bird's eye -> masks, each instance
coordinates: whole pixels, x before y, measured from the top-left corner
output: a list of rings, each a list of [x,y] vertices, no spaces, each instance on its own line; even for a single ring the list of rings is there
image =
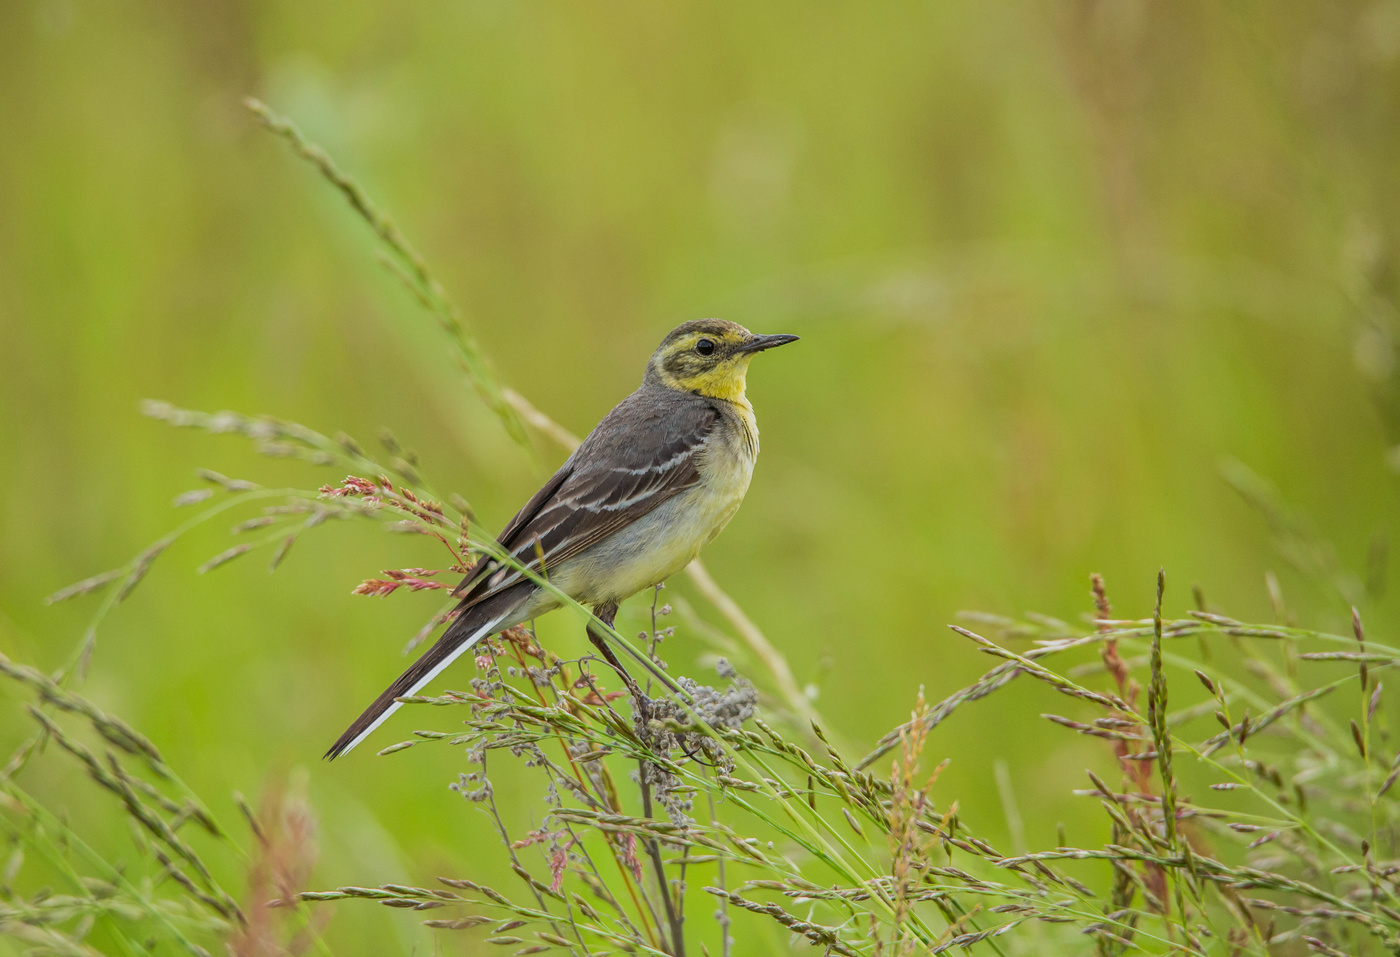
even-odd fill
[[[714,353],[715,349],[715,343],[711,340],[707,338],[702,338],[695,344],[695,351],[702,356],[708,356]]]

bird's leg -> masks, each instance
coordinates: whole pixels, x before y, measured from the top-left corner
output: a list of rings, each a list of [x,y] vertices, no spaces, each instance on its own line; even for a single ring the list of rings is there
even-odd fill
[[[608,645],[605,636],[594,628],[591,621],[587,627],[587,633],[590,640],[626,684],[643,721],[649,720],[649,701],[636,682],[623,666]],[[611,629],[618,609],[617,604],[607,604],[594,607],[594,615]]]

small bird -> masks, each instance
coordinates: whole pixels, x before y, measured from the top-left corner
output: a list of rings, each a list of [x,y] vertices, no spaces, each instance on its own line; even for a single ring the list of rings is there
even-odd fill
[[[747,367],[755,354],[799,339],[793,335],[755,335],[732,321],[704,319],[682,323],[665,337],[648,362],[640,388],[620,402],[508,524],[497,540],[501,550],[578,602],[592,606],[595,616],[611,628],[620,602],[681,570],[726,526],[744,499],[759,449],[758,425],[745,392]],[[417,692],[478,641],[560,607],[557,597],[512,565],[483,556],[452,594],[460,599],[455,618],[441,637],[356,719],[325,755],[330,760],[353,749],[402,705],[397,699]],[[640,701],[640,693],[600,635],[590,626],[588,635]]]

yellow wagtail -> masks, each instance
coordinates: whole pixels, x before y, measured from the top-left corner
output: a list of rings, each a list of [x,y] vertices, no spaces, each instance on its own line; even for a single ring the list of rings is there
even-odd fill
[[[592,605],[597,618],[611,627],[620,602],[682,569],[727,525],[746,494],[759,447],[757,423],[745,393],[747,365],[756,353],[798,339],[791,335],[756,335],[732,322],[707,318],[685,323],[670,331],[649,360],[641,387],[618,404],[508,524],[497,541],[502,550],[579,602]],[[399,698],[416,693],[476,642],[559,607],[558,599],[514,565],[482,557],[453,593],[460,598],[456,617],[438,641],[363,712],[326,753],[332,759],[352,749],[400,707]],[[598,633],[589,628],[589,637],[639,697],[637,688]]]

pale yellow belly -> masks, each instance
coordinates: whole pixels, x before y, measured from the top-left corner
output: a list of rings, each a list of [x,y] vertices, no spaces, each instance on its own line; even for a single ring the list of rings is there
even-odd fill
[[[556,569],[550,577],[554,585],[584,604],[617,603],[667,578],[684,568],[728,523],[742,503],[752,473],[753,459],[742,451],[724,448],[709,456],[699,485],[673,498],[645,516]]]

